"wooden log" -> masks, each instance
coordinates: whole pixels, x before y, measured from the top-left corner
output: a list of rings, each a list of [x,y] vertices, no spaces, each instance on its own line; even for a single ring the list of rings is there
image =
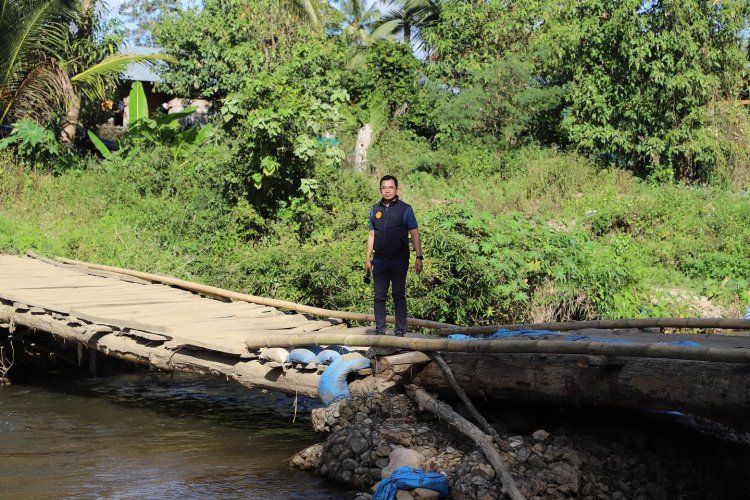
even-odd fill
[[[258,349],[264,347],[296,347],[310,345],[331,345],[335,344],[364,347],[386,347],[427,352],[521,353],[577,354],[668,359],[675,359],[750,364],[750,349],[707,347],[694,347],[655,343],[618,343],[557,340],[505,339],[483,339],[472,341],[431,338],[409,338],[379,335],[354,335],[327,333],[312,333],[299,335],[275,335],[247,339],[246,344],[249,349]]]
[[[425,363],[430,361],[430,357],[426,354],[418,351],[412,351],[394,355],[376,358],[375,369],[376,374],[391,370],[400,373],[408,370],[416,365]]]
[[[501,493],[514,500],[524,500],[523,496],[518,489],[509,469],[499,452],[494,446],[490,437],[468,421],[453,411],[447,404],[437,401],[422,389],[411,384],[406,389],[408,395],[417,403],[420,408],[427,410],[454,427],[473,441],[478,445],[501,480]]]
[[[731,318],[639,318],[637,319],[601,320],[514,324],[467,327],[453,327],[438,329],[435,334],[441,336],[445,336],[456,333],[471,335],[490,335],[501,329],[514,330],[548,330],[558,332],[595,328],[596,329],[656,328],[718,329],[750,330],[750,320]]]
[[[88,263],[72,259],[57,257],[56,260],[69,264],[85,266],[92,269],[118,273],[136,277],[156,283],[160,283],[212,296],[270,306],[319,316],[358,321],[375,321],[374,314],[358,313],[330,310],[274,299],[235,292],[211,286],[204,285],[175,278],[114,267]],[[412,326],[428,328],[443,328],[455,326],[450,324],[414,318],[407,318],[407,323]],[[390,323],[395,323],[395,316],[387,316],[386,321]]]
[[[588,406],[679,411],[701,415],[735,425],[748,425],[747,416],[750,412],[750,365],[740,364],[633,358],[619,358],[620,363],[604,364],[598,363],[590,364],[591,358],[585,355],[491,354],[443,353],[443,357],[449,362],[455,377],[470,397],[483,400],[504,400],[527,401]],[[449,395],[453,392],[445,382],[442,372],[436,364],[430,362],[417,372],[412,381],[429,391]]]
[[[394,355],[382,357],[375,357],[374,362],[375,367],[374,372],[378,378],[387,381],[400,382],[404,376],[410,378],[418,370],[421,365],[430,361],[430,359],[426,354],[416,351],[412,351]]]

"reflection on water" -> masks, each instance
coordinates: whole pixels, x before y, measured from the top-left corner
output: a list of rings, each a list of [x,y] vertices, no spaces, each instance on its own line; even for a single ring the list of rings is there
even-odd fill
[[[180,376],[137,374],[76,381],[0,387],[0,498],[160,498],[346,498],[351,496],[315,476],[288,468],[286,462],[290,456],[316,440],[309,423],[309,401],[300,401],[300,413],[293,424],[293,399],[283,395],[262,392],[219,380]]]

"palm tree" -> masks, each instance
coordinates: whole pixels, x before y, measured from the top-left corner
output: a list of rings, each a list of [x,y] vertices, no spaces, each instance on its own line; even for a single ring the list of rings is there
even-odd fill
[[[346,25],[342,32],[342,36],[353,44],[360,46],[368,46],[373,40],[371,29],[376,22],[380,19],[380,12],[374,3],[368,4],[368,0],[340,0],[338,10],[344,15]]]
[[[321,5],[320,0],[283,0],[291,9],[293,11],[308,19],[310,23],[317,27],[322,26]]]
[[[163,54],[135,55],[119,53],[116,47],[103,52],[96,41],[100,24],[95,12],[96,0],[82,0],[76,18],[77,31],[70,31],[63,52],[67,56],[60,63],[64,74],[70,77],[61,79],[63,94],[65,98],[66,114],[61,127],[60,138],[62,143],[71,144],[75,141],[75,132],[79,122],[82,100],[83,95],[91,100],[103,100],[106,96],[106,91],[116,86],[120,76],[131,64],[139,62],[154,62],[158,60],[172,60]]]
[[[130,63],[166,59],[164,55],[129,55],[112,52],[98,61],[82,66],[80,56],[80,45],[93,36],[95,0],[82,0],[80,4],[74,0],[0,0],[0,42],[0,123],[9,118],[29,117],[41,122],[49,121],[63,107],[66,111],[59,139],[65,143],[72,143],[79,120],[82,96],[94,99],[104,98],[106,89],[112,86]],[[71,26],[78,28],[73,32]]]
[[[0,88],[0,123],[6,120],[18,103],[37,100],[40,105],[44,104],[48,97],[37,91],[42,90],[48,80],[52,80],[54,75],[47,70],[50,61],[56,57],[54,47],[61,45],[66,35],[65,22],[73,17],[73,1],[51,0],[0,0]]]
[[[440,9],[443,0],[388,0],[388,12],[377,23],[373,35],[379,37],[401,35],[404,42],[410,45],[415,44],[419,48],[423,43],[420,33],[421,29],[436,24],[440,17]]]

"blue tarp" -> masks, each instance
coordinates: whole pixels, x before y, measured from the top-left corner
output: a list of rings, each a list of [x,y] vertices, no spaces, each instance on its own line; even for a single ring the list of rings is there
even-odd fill
[[[404,466],[397,469],[387,478],[380,482],[376,491],[373,496],[373,500],[390,500],[394,499],[398,490],[411,490],[417,488],[426,488],[438,492],[441,497],[447,496],[449,492],[449,485],[447,477],[441,473],[433,472],[426,472],[421,469],[412,468]]]
[[[479,337],[461,334],[453,334],[448,336],[449,339],[456,340],[468,340],[487,339],[498,338],[521,337],[553,336],[559,336],[561,333],[547,330],[532,330],[528,329],[514,330],[500,329],[492,335]]]
[[[697,342],[693,341],[682,340],[680,341],[674,341],[667,343],[670,345],[678,346],[693,347],[703,347],[703,345]]]

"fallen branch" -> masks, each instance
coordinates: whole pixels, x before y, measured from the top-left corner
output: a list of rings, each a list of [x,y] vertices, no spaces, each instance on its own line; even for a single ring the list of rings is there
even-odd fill
[[[524,499],[511,475],[509,470],[502,457],[492,443],[492,439],[471,423],[453,411],[447,404],[439,402],[418,386],[411,385],[406,387],[406,392],[420,407],[427,410],[454,426],[462,433],[474,441],[482,450],[491,465],[501,480],[502,486],[502,494],[507,496],[514,500],[520,500]]]
[[[434,333],[439,336],[445,336],[457,333],[472,335],[490,335],[501,329],[512,330],[535,330],[566,331],[586,329],[615,329],[638,328],[658,328],[716,329],[750,330],[750,320],[731,318],[641,318],[637,319],[603,320],[556,322],[519,324],[513,324],[467,327],[450,327],[439,329]]]
[[[248,348],[252,350],[264,347],[296,347],[312,345],[344,345],[352,347],[385,347],[424,352],[514,353],[576,354],[687,360],[750,364],[750,349],[682,346],[659,343],[616,343],[555,340],[499,339],[457,340],[434,338],[410,338],[380,335],[356,335],[332,333],[311,333],[298,335],[270,335],[264,338],[250,338],[245,341]]]
[[[500,446],[502,445],[500,437],[495,430],[477,410],[466,393],[460,386],[447,363],[439,353],[431,353],[430,357],[437,365],[440,369],[445,379],[464,404],[475,421],[485,432],[490,435],[495,442]]]

